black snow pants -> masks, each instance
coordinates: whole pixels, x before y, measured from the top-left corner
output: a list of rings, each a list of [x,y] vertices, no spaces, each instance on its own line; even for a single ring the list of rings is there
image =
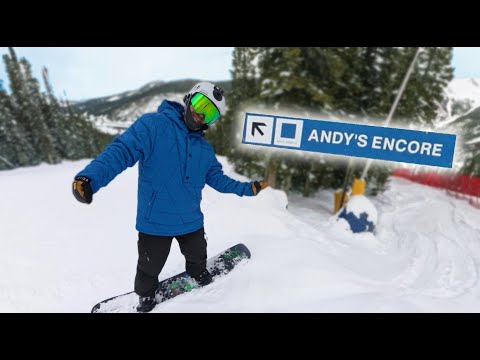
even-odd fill
[[[207,253],[207,244],[204,230],[204,226],[198,230],[188,234],[176,236],[160,236],[150,235],[139,232],[138,247],[138,259],[134,290],[137,295],[142,296],[153,296],[157,287],[158,281],[158,277],[162,270],[165,264],[169,254],[173,238],[177,239],[180,249],[186,260],[186,270],[192,277],[196,277],[206,269]]]

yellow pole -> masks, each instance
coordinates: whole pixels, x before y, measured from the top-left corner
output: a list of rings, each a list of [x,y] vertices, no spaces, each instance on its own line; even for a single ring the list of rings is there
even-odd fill
[[[355,178],[353,184],[352,188],[351,195],[364,195],[366,183],[364,179],[361,179]]]

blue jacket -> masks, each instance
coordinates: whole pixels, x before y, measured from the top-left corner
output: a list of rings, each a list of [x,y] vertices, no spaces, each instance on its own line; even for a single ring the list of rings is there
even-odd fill
[[[131,125],[123,134],[119,136],[94,160],[82,171],[77,174],[90,177],[93,194],[111,182],[116,176],[139,161],[138,194],[136,229],[141,232],[153,235],[180,235],[192,232],[202,227],[204,219],[200,206],[202,190],[206,184],[223,193],[232,193],[242,196],[253,196],[253,191],[250,183],[236,181],[223,174],[222,167],[216,158],[212,147],[204,138],[203,132],[189,132],[183,120],[184,107],[176,102],[163,100],[156,113],[144,114]]]

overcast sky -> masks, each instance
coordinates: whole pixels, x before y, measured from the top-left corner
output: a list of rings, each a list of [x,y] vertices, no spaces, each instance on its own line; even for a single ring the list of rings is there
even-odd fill
[[[35,76],[39,79],[42,66],[46,66],[49,70],[51,81],[58,96],[65,90],[69,99],[78,100],[109,95],[141,87],[147,83],[156,80],[172,80],[188,78],[195,78],[213,80],[226,80],[232,78],[230,73],[233,47],[185,48],[178,47],[168,48],[164,47],[160,48],[99,48],[78,47],[66,48],[25,48],[19,47],[15,49],[18,55],[26,57],[32,65]],[[454,48],[454,56],[455,78],[480,78],[480,47],[473,48]],[[6,80],[3,60],[0,65],[0,79]],[[0,55],[6,53],[6,48],[0,48]]]

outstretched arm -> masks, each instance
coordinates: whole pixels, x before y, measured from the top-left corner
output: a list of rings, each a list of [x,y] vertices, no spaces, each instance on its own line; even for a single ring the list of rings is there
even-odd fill
[[[250,182],[243,182],[237,181],[227,176],[223,173],[222,166],[218,161],[214,155],[213,162],[207,174],[206,179],[206,183],[213,188],[218,191],[224,193],[231,193],[236,194],[239,196],[255,196],[258,192],[254,190],[254,185]]]
[[[153,149],[153,140],[155,137],[155,120],[151,114],[146,114],[137,119],[123,134],[115,138],[113,142],[106,147],[104,151],[83,170],[76,175],[83,176],[91,179],[91,187],[94,194],[101,188],[105,186],[128,167],[132,167],[141,157],[147,158]]]

